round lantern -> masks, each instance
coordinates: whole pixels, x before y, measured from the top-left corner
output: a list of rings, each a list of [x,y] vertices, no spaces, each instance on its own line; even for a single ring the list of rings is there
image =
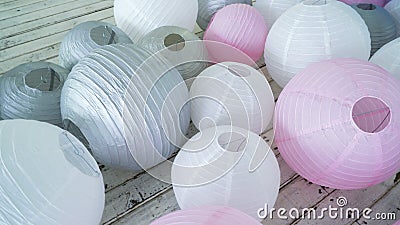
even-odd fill
[[[293,78],[282,92],[277,103],[274,123],[275,141],[282,156],[291,168],[305,178],[316,184],[338,189],[359,189],[368,187],[384,181],[400,170],[400,107],[399,103],[400,93],[400,82],[382,68],[366,61],[351,59],[336,59],[313,64]]]
[[[191,138],[183,147],[176,157],[172,167],[172,177],[173,189],[178,203],[181,209],[186,209],[204,206],[215,205],[220,205],[232,207],[238,209],[254,218],[258,218],[258,209],[262,208],[266,205],[272,209],[277,198],[280,181],[280,171],[277,161],[273,152],[261,137],[251,132],[244,129],[230,126],[217,126],[203,130]]]
[[[400,37],[400,0],[392,0],[386,4],[385,9],[391,14],[395,21],[397,27],[398,35],[396,36]]]
[[[99,224],[103,213],[105,197],[104,190],[104,185],[101,173],[97,164],[85,147],[71,134],[51,124],[30,120],[9,120],[0,122],[0,136],[1,140],[0,149],[0,188],[1,192],[0,199],[1,205],[0,224],[18,224],[91,225]]]
[[[64,82],[68,75],[69,71],[55,64],[46,62],[34,62],[22,64],[5,73],[0,79],[0,119],[29,119],[42,121],[61,126],[60,100],[61,92]]]
[[[183,107],[188,99],[188,90],[182,78],[177,70],[171,68],[170,64],[163,58],[159,56],[150,57],[150,52],[134,45],[126,45],[116,44],[103,47],[95,50],[76,65],[69,75],[62,92],[61,103],[61,110],[64,126],[89,146],[95,158],[101,163],[114,167],[131,170],[136,170],[149,168],[159,163],[170,156],[176,150],[176,146],[181,146],[185,140],[180,133],[187,133],[190,117],[189,107]]]
[[[168,1],[150,0],[146,1],[138,0],[114,0],[114,15],[117,26],[127,33],[128,35],[135,43],[146,34],[155,29],[162,26],[176,26],[184,28],[191,31],[194,29],[198,12],[198,0],[172,0]]]
[[[279,86],[284,87],[294,75],[306,68],[310,64],[333,58],[343,57],[346,58],[356,58],[368,60],[370,55],[370,39],[368,29],[364,22],[356,12],[352,8],[341,2],[334,0],[321,1],[307,0],[287,10],[275,23],[270,32],[265,45],[265,62],[269,73]]]
[[[66,34],[61,44],[59,56],[60,60],[60,64],[67,69],[71,70],[73,66],[80,62],[78,61],[87,55],[95,49],[105,45],[120,43],[132,43],[129,37],[121,30],[115,26],[111,24],[105,22],[97,21],[89,21],[80,24],[76,26]]]
[[[360,15],[364,20],[369,29],[371,40],[371,56],[384,45],[389,42],[395,39],[397,35],[397,30],[395,22],[393,17],[384,9],[378,6],[372,4],[368,4],[360,3],[362,4],[352,5],[352,6]]]
[[[195,77],[203,71],[207,66],[207,53],[203,42],[194,34],[183,28],[171,26],[165,26],[156,29],[149,33],[139,41],[138,45],[147,49],[154,53],[158,53],[165,57],[181,74],[184,80],[190,85]]]
[[[349,5],[358,4],[371,4],[382,7],[386,4],[386,0],[340,0],[340,1],[345,3]]]
[[[199,0],[199,10],[197,19],[197,23],[201,29],[205,30],[209,26],[208,25],[215,13],[224,7],[228,5],[235,4],[245,4],[252,5],[252,0]]]
[[[381,66],[391,73],[393,75],[399,79],[400,79],[400,38],[397,38],[384,46],[379,50],[371,57],[370,61],[376,64]]]
[[[204,207],[192,209],[176,211],[160,218],[150,224],[151,225],[215,225],[261,225],[258,221],[236,209],[230,207],[222,206],[207,206],[209,207]]]
[[[223,62],[225,63],[216,64],[208,68],[199,75],[193,83],[190,91],[191,105],[191,117],[194,124],[199,130],[216,125],[231,125],[241,127],[252,131],[259,134],[265,130],[271,121],[273,115],[275,102],[271,88],[267,80],[262,73],[247,65],[233,62]]]
[[[216,13],[205,32],[203,40],[207,41],[211,41],[223,43],[241,51],[249,56],[253,61],[257,61],[262,55],[263,49],[268,31],[267,27],[262,16],[254,7],[244,4],[233,4],[225,7]],[[229,61],[218,55],[226,53],[220,51],[220,49],[207,46],[206,44],[211,59],[217,62]]]
[[[265,20],[266,26],[270,29],[276,20],[286,11],[290,8],[299,3],[303,1],[304,0],[257,0],[253,5],[263,16]]]

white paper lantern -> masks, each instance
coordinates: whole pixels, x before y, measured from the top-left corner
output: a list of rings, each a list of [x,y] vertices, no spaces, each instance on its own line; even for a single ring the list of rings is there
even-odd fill
[[[138,40],[151,31],[162,26],[176,26],[184,28],[191,31],[194,29],[198,12],[198,0],[170,0],[166,1],[154,0],[149,0],[145,1],[139,0],[114,0],[114,15],[117,26],[127,33],[130,38],[136,43]]]
[[[63,225],[95,225],[99,224],[103,213],[105,197],[104,190],[104,185],[101,173],[96,162],[83,145],[70,133],[50,124],[36,121],[19,120],[0,121],[0,224],[5,225],[30,224]]]
[[[263,16],[265,18],[265,22],[268,28],[270,29],[276,20],[286,11],[290,8],[304,0],[256,0],[253,4],[254,7],[259,10],[259,11]]]
[[[190,92],[191,104],[191,117],[194,124],[198,129],[202,129],[217,125],[231,125],[241,127],[252,131],[259,134],[263,132],[271,121],[274,110],[274,99],[272,91],[267,80],[262,73],[247,65],[233,62],[224,62],[210,67],[203,71],[192,84]]]
[[[266,42],[265,51],[265,60],[268,71],[275,81],[283,88],[295,74],[306,68],[310,64],[334,58],[355,58],[367,60],[369,59],[371,47],[371,41],[368,28],[362,18],[349,6],[344,3],[333,0],[319,1],[311,0],[307,0],[287,10],[275,23],[270,32]]]
[[[33,62],[20,65],[7,72],[0,79],[0,119],[28,119],[37,120],[50,123],[59,126],[63,123],[61,121],[60,102],[61,90],[63,86],[64,82],[68,75],[69,71],[55,64],[46,62]]]
[[[62,92],[61,105],[61,112],[65,128],[81,138],[82,142],[87,142],[95,158],[101,163],[114,167],[131,170],[136,170],[149,168],[168,158],[176,150],[176,146],[181,146],[185,140],[181,133],[185,134],[188,129],[190,117],[189,107],[183,107],[188,99],[188,90],[179,72],[171,67],[167,60],[159,56],[150,58],[150,52],[134,45],[126,45],[117,44],[102,47],[94,51],[76,65],[69,75]]]
[[[178,203],[181,209],[186,209],[212,205],[219,205],[232,207],[238,209],[254,218],[258,218],[257,215],[258,209],[263,207],[267,204],[269,208],[273,207],[277,198],[280,181],[280,170],[275,156],[263,139],[254,133],[240,128],[228,126],[218,126],[204,130],[197,134],[185,144],[175,159],[172,169],[172,175],[173,189]]]
[[[199,0],[199,10],[197,19],[197,23],[201,29],[206,30],[210,21],[217,11],[228,5],[235,4],[245,4],[252,5],[252,0]]]
[[[66,34],[61,44],[59,56],[60,60],[60,64],[67,69],[71,70],[73,66],[80,62],[78,61],[95,49],[108,44],[125,43],[130,44],[132,42],[128,36],[121,30],[115,26],[111,24],[105,22],[97,21],[89,21],[80,24],[76,26]]]
[[[400,37],[400,0],[392,0],[386,4],[384,8],[392,15],[395,20],[397,28],[398,33],[398,37]]]
[[[152,31],[142,38],[138,43],[138,45],[147,49],[156,54],[157,53],[165,57],[181,74],[183,78],[189,86],[193,81],[194,77],[201,73],[207,66],[207,52],[203,42],[193,33],[183,28],[172,26],[163,26]]]
[[[384,46],[379,50],[371,57],[370,61],[384,68],[397,78],[400,79],[400,38],[397,38]]]

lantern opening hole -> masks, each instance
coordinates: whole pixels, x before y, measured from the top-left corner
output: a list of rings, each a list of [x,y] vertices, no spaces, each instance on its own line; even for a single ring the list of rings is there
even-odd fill
[[[220,147],[227,151],[232,152],[241,152],[244,150],[247,143],[247,138],[241,134],[240,133],[232,132],[228,132],[221,134],[218,138],[218,143]]]
[[[181,35],[173,33],[174,34],[169,34],[169,35],[165,37],[164,42],[164,46],[170,50],[173,51],[181,51],[185,46],[185,40]]]
[[[107,45],[114,44],[118,43],[118,37],[115,32],[111,27],[107,26],[98,26],[96,27],[91,29],[90,34],[91,39],[98,45],[101,46]]]
[[[229,65],[228,67],[228,71],[233,74],[239,77],[247,77],[251,75],[251,74],[250,70],[243,66],[239,65]]]
[[[352,118],[358,128],[365,132],[370,133],[378,133],[385,129],[389,125],[391,118],[391,111],[389,107],[381,100],[377,98],[373,97],[364,97],[359,100],[353,105],[352,114]]]
[[[24,82],[28,87],[42,91],[52,91],[59,88],[61,84],[60,75],[55,71],[51,68],[47,68],[42,68],[33,70],[28,73],[24,78]]]
[[[357,7],[363,10],[375,10],[376,8],[377,7],[373,4],[361,3],[362,4],[358,4]]]
[[[68,119],[64,119],[63,122],[64,129],[71,133],[73,135],[88,149],[91,154],[90,146],[88,141],[81,131],[79,127],[72,122],[72,121]]]

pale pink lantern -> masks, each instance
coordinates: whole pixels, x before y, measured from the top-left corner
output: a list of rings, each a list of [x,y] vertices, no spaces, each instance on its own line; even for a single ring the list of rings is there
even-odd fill
[[[400,170],[400,81],[379,66],[365,61],[354,59],[336,59],[313,64],[294,77],[285,88],[281,94],[276,106],[274,126],[276,134],[275,141],[282,156],[292,169],[313,183],[337,189],[359,189],[374,185],[386,180]]]
[[[224,43],[248,55],[252,60],[257,61],[261,57],[263,52],[268,30],[263,17],[255,8],[246,4],[233,4],[225,7],[217,12],[214,16],[205,32],[203,40],[208,41],[212,41]],[[222,51],[211,44],[207,43],[206,44],[210,59],[216,62],[234,61],[235,57],[234,51]]]
[[[350,5],[355,4],[364,3],[369,4],[373,4],[381,7],[385,6],[386,2],[386,0],[340,0],[340,1]]]
[[[211,206],[207,207],[204,207],[186,210],[182,210],[174,212],[162,217],[150,224],[151,225],[261,225],[260,223],[251,217],[244,213],[236,209],[224,206]]]

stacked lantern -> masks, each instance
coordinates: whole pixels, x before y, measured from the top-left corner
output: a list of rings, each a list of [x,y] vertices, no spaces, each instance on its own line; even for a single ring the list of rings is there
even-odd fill
[[[397,38],[384,46],[379,50],[371,57],[370,61],[384,68],[397,78],[400,79],[400,53],[399,55],[400,49],[400,38]]]

